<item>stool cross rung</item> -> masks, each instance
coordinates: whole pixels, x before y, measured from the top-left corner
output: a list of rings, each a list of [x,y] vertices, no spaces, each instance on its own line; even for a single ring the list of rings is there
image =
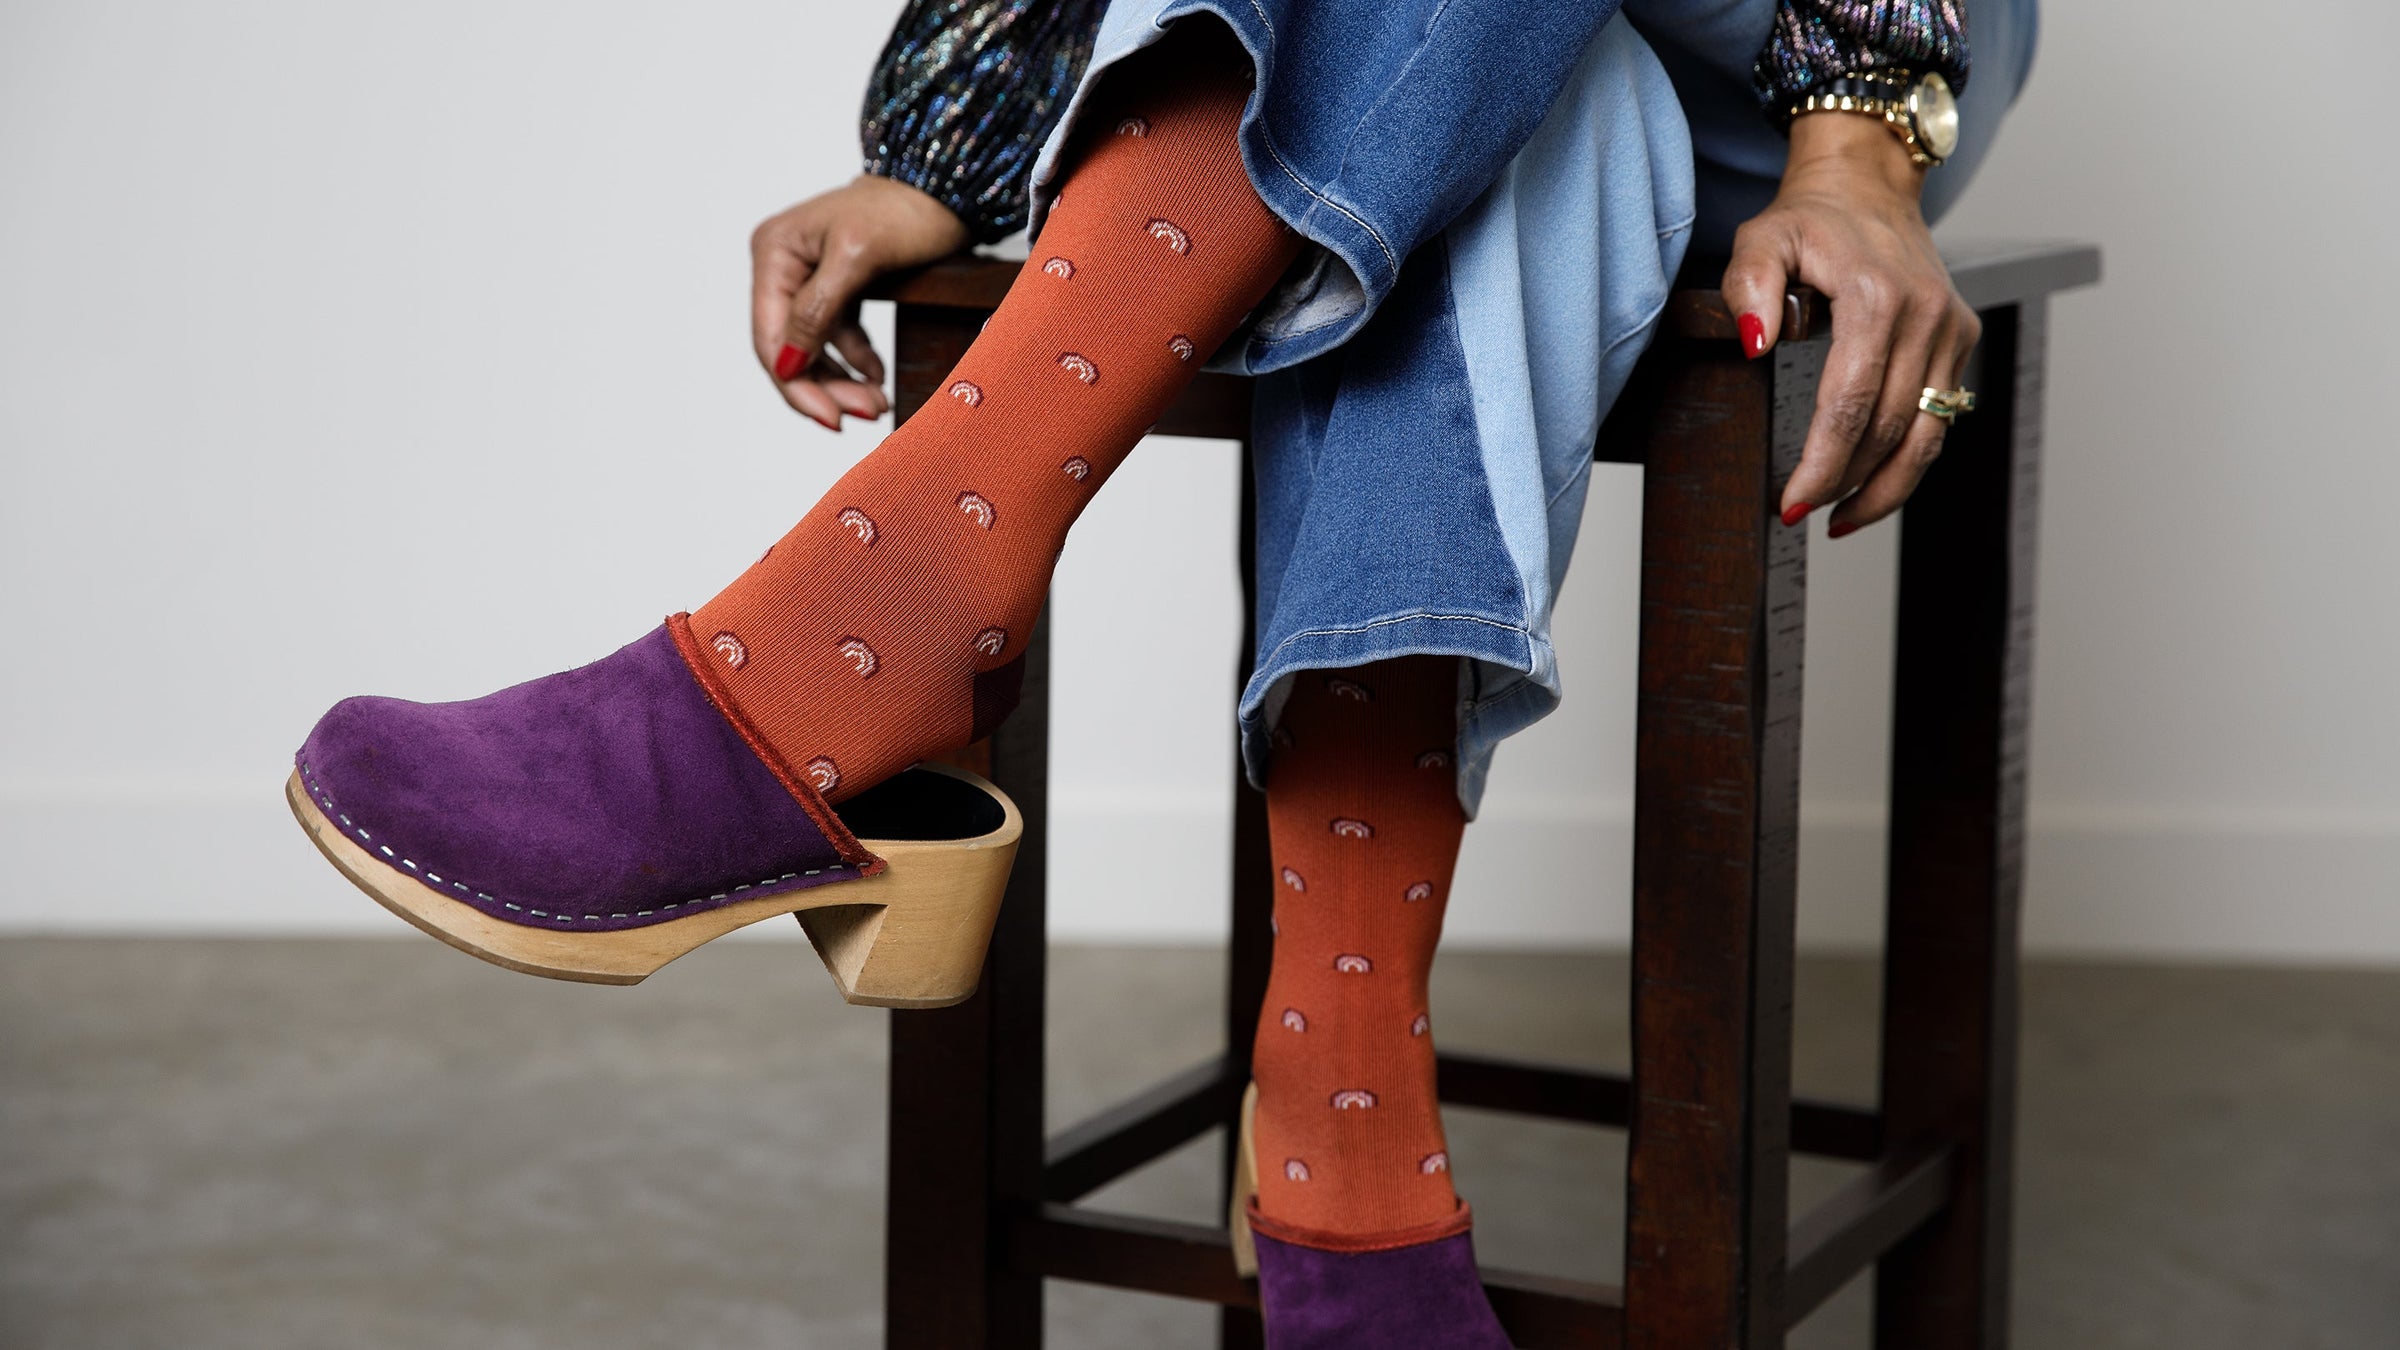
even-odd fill
[[[1052,1136],[1045,1144],[1042,1195],[1048,1201],[1073,1202],[1229,1120],[1244,1087],[1244,1066],[1229,1056],[1218,1054]],[[1603,1126],[1625,1126],[1628,1121],[1631,1088],[1625,1075],[1470,1054],[1444,1053],[1437,1060],[1440,1099],[1446,1104]],[[1792,1103],[1791,1139],[1794,1152],[1861,1161],[1877,1160],[1882,1150],[1880,1119],[1872,1109],[1796,1098]]]

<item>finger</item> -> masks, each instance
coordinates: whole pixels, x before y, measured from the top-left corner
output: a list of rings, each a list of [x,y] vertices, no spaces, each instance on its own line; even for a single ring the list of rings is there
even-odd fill
[[[787,403],[797,411],[830,430],[839,431],[841,410],[820,383],[813,380],[801,379],[778,384]]]
[[[885,379],[885,368],[867,333],[859,324],[855,310],[843,326],[833,334],[830,345],[865,382],[879,384]]]
[[[795,382],[809,384],[822,391],[835,407],[838,415],[854,416],[869,420],[880,414],[876,410],[879,392],[868,385],[839,358],[835,348],[828,346]]]
[[[1841,538],[1896,512],[1913,493],[1944,447],[1950,422],[1920,410],[1915,412],[1908,430],[1897,449],[1882,462],[1853,495],[1838,506],[1829,521],[1828,537]],[[1971,348],[1972,337],[1953,324],[1946,326],[1943,347],[1926,370],[1924,384],[1952,388]]]
[[[875,415],[880,416],[889,409],[889,402],[883,391],[885,368],[863,328],[853,322],[836,331],[831,342],[832,347],[849,366],[858,373],[860,380],[875,396],[877,403]]]
[[[1818,389],[1816,406],[1800,461],[1782,493],[1782,517],[1787,524],[1795,523],[1817,507],[1839,500],[1853,455],[1872,424],[1882,392],[1891,343],[1890,313],[1865,297],[1843,299],[1834,307],[1834,331]]]
[[[851,234],[830,234],[815,267],[796,292],[783,331],[784,343],[802,353],[801,366],[825,349],[828,339],[849,321],[854,301],[876,273],[867,242]]]
[[[1918,428],[1920,395],[1931,381],[1936,351],[1951,345],[1946,307],[1935,307],[1929,315],[1912,315],[1897,327],[1887,361],[1881,393],[1865,433],[1845,469],[1837,497],[1860,487]]]
[[[1942,451],[1949,423],[1930,414],[1919,411],[1910,430],[1897,450],[1886,458],[1858,490],[1837,507],[1829,521],[1828,537],[1839,539],[1891,515],[1902,506]]]
[[[1790,239],[1779,230],[1753,221],[1737,231],[1732,259],[1720,284],[1726,306],[1735,313],[1744,356],[1755,359],[1765,354],[1779,338],[1784,296],[1794,261]]]
[[[815,382],[838,407],[842,413],[871,421],[882,415],[880,391],[856,380],[845,378],[821,378]]]
[[[752,310],[754,349],[762,368],[774,375],[794,296],[809,275],[809,266],[769,222],[752,237],[753,275]]]

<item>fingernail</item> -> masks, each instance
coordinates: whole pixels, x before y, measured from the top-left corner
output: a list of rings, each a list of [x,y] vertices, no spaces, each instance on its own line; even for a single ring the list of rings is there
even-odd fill
[[[782,346],[775,360],[774,373],[777,380],[787,382],[795,378],[809,361],[809,353],[787,343]]]
[[[1828,538],[1833,539],[1839,539],[1855,532],[1860,527],[1856,524],[1849,522],[1838,522],[1831,525],[1828,530]]]
[[[1782,523],[1787,527],[1797,524],[1815,509],[1815,503],[1803,500],[1784,509],[1781,514]]]
[[[1745,312],[1738,316],[1737,323],[1744,352],[1747,358],[1756,359],[1766,352],[1766,336],[1763,321],[1757,314]]]

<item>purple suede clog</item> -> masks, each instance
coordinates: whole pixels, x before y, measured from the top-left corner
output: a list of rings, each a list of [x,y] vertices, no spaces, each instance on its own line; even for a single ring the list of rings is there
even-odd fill
[[[1462,1202],[1450,1218],[1376,1240],[1307,1230],[1269,1219],[1258,1210],[1254,1138],[1257,1085],[1248,1085],[1238,1110],[1237,1147],[1229,1216],[1236,1273],[1257,1278],[1267,1350],[1331,1350],[1335,1347],[1374,1347],[1378,1350],[1511,1350],[1485,1294],[1471,1248],[1471,1212]]]
[[[983,779],[945,766],[919,766],[833,809],[807,785],[782,782],[711,703],[664,626],[598,662],[459,703],[421,704],[386,698],[347,698],[322,717],[299,751],[286,796],[319,849],[370,896],[442,941],[514,970],[586,982],[633,984],[672,959],[732,929],[783,913],[797,913],[849,1000],[885,1006],[943,1006],[972,994],[1022,825],[1013,803]]]
[[[1432,1240],[1361,1250],[1332,1250],[1276,1237],[1278,1227],[1261,1218],[1253,1205],[1249,1216],[1267,1350],[1510,1350],[1510,1343],[1492,1310],[1481,1283],[1462,1206],[1457,1230]]]

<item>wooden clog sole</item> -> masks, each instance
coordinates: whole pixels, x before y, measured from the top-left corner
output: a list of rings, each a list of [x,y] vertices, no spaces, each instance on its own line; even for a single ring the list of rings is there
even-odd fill
[[[1022,830],[1022,818],[1013,802],[983,779],[941,764],[918,767],[964,780],[991,794],[1004,811],[1001,825],[985,834],[964,840],[860,840],[888,866],[876,876],[747,900],[645,927],[599,932],[546,930],[496,919],[374,856],[326,817],[295,772],[287,784],[287,802],[319,851],[368,896],[429,935],[485,961],[524,973],[587,983],[634,985],[674,959],[732,930],[786,913],[795,913],[847,1002],[899,1008],[944,1007],[973,994]]]

